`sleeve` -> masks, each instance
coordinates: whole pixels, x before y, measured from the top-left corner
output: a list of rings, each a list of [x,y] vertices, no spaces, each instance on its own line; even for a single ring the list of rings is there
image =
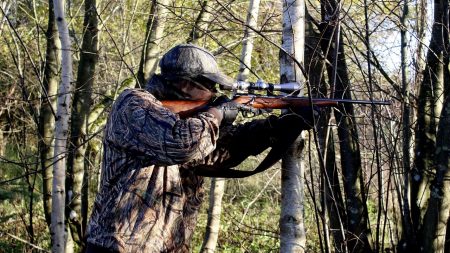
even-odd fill
[[[292,139],[292,132],[295,132],[295,139],[302,130],[307,129],[303,120],[295,114],[289,114],[279,117],[272,115],[265,119],[259,119],[241,125],[229,126],[220,131],[220,136],[217,142],[217,148],[207,156],[204,160],[199,162],[186,164],[182,167],[189,169],[204,168],[216,170],[230,169],[238,165],[250,156],[254,156],[259,154],[268,148],[272,147],[277,144],[282,140]]]
[[[121,94],[112,110],[106,136],[106,140],[115,147],[141,158],[152,164],[159,165],[169,165],[182,164],[192,160],[203,159],[215,148],[218,137],[219,126],[216,118],[211,114],[205,112],[191,118],[181,119],[175,114],[166,108],[149,93],[141,90],[128,90]]]

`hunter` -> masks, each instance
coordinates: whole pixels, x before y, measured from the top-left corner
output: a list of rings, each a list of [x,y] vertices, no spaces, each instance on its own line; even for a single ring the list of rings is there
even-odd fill
[[[195,229],[198,213],[204,198],[203,175],[215,176],[214,171],[223,176],[233,177],[233,171],[222,173],[238,165],[248,157],[259,154],[266,149],[280,144],[280,140],[286,144],[303,130],[309,128],[307,113],[299,113],[286,114],[279,117],[271,115],[265,119],[257,119],[244,124],[233,124],[240,107],[235,103],[222,97],[216,98],[216,84],[225,85],[233,85],[233,80],[220,72],[215,57],[205,49],[191,44],[182,44],[171,49],[160,59],[160,73],[152,76],[145,89],[128,89],[122,92],[114,103],[104,132],[100,190],[96,197],[87,231],[87,253],[118,252],[189,252],[191,239]],[[211,107],[191,117],[183,118],[164,107],[160,100],[211,100]]]

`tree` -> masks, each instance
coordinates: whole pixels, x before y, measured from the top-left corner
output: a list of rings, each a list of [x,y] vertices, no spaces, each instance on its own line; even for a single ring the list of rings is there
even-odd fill
[[[188,43],[198,44],[198,40],[203,37],[207,33],[208,21],[210,17],[210,13],[208,5],[208,0],[204,0],[200,5],[201,9],[198,14],[196,19],[192,26],[192,28],[189,34],[189,38],[187,40]]]
[[[450,208],[450,198],[446,192],[449,186],[448,180],[444,179],[448,173],[449,159],[450,155],[448,151],[448,128],[450,112],[449,108],[450,102],[448,96],[450,88],[449,55],[449,17],[448,12],[449,4],[448,0],[435,0],[434,5],[434,20],[430,44],[425,67],[424,75],[419,94],[418,121],[416,133],[416,166],[417,170],[413,172],[413,181],[415,201],[412,208],[415,212],[413,218],[414,223],[420,221],[421,209],[426,207],[420,204],[419,197],[428,180],[425,176],[426,172],[431,170],[435,171],[435,175],[431,182],[428,204],[423,219],[420,237],[424,239],[420,242],[425,252],[444,252],[449,250],[445,248],[446,231]]]
[[[45,218],[49,227],[51,223],[51,204],[52,178],[53,178],[51,169],[53,164],[54,146],[54,135],[53,131],[55,127],[55,123],[56,95],[58,84],[61,56],[60,47],[61,47],[57,29],[53,7],[53,0],[49,0],[48,19],[48,23],[46,35],[47,44],[46,53],[46,60],[44,68],[43,88],[42,92],[43,96],[43,100],[39,116],[39,133],[40,137],[39,142],[40,162],[43,180],[43,203]]]
[[[317,216],[322,217],[323,251],[330,252],[331,242],[333,242],[335,252],[347,252],[345,234],[342,220],[345,216],[342,192],[339,177],[340,172],[336,163],[335,136],[332,125],[331,108],[322,108],[316,118],[316,132],[318,155],[318,161],[320,170],[319,175],[320,183],[321,187],[320,192],[320,203],[321,209],[316,208]],[[306,42],[305,53],[305,68],[308,72],[308,83],[310,84],[311,96],[321,98],[326,98],[330,95],[329,85],[324,78],[326,63],[318,49],[320,46],[320,33],[313,28],[317,22],[314,18],[307,14],[307,25],[305,31],[305,38]],[[333,235],[333,240],[329,237]],[[311,177],[313,176],[311,171]]]
[[[247,81],[250,72],[253,47],[254,43],[255,31],[257,28],[260,0],[250,0],[244,31],[244,36],[242,42],[242,48],[240,60],[239,73],[236,79],[242,81]]]
[[[338,132],[342,172],[345,196],[346,214],[346,218],[345,227],[347,231],[347,248],[353,252],[372,252],[370,237],[370,230],[368,226],[368,217],[366,203],[366,198],[362,173],[361,154],[359,146],[359,141],[354,114],[354,109],[352,104],[339,105],[334,112],[335,119],[338,124]],[[339,22],[340,4],[333,0],[322,0],[321,4],[322,22],[321,27],[323,40],[322,41],[322,50],[330,63],[327,68],[328,72],[328,79],[331,86],[332,96],[338,98],[352,99],[350,82],[340,28]]]
[[[216,247],[220,226],[220,218],[222,210],[222,200],[225,189],[226,180],[222,178],[212,178],[211,182],[207,226],[201,252],[214,252]],[[249,70],[251,67],[251,59],[253,47],[253,38],[257,24],[260,1],[258,0],[250,0],[247,15],[244,32],[243,43],[241,52],[239,72],[236,80],[247,81]],[[197,27],[195,25],[191,33],[191,37],[196,40],[199,38]],[[201,13],[203,13],[207,5],[207,1],[203,2]],[[196,23],[199,22],[201,15],[198,16]]]
[[[65,199],[66,192],[65,188],[66,170],[66,157],[69,128],[69,123],[72,101],[72,94],[73,88],[72,83],[72,66],[71,45],[69,35],[68,25],[65,18],[64,7],[64,1],[54,0],[54,11],[61,43],[62,66],[61,81],[58,91],[57,104],[57,110],[55,124],[54,164],[53,169],[52,204],[51,226],[52,248],[52,252],[56,253],[65,251],[65,206]]]
[[[207,223],[204,237],[202,245],[200,252],[205,253],[211,253],[215,252],[219,235],[220,228],[220,224],[222,208],[222,199],[224,194],[225,188],[226,179],[222,178],[212,178],[211,182],[208,213]]]
[[[423,221],[423,231],[422,238],[423,252],[448,252],[449,248],[448,241],[448,235],[449,231],[447,230],[449,221],[450,201],[450,194],[448,190],[450,186],[450,182],[446,179],[450,174],[449,165],[450,167],[450,141],[448,137],[450,134],[450,128],[448,127],[450,123],[450,99],[447,95],[439,123],[439,128],[437,133],[436,152],[436,174],[431,184],[429,201]]]
[[[422,200],[428,198],[427,186],[430,180],[427,175],[426,171],[432,171],[434,167],[436,144],[436,133],[443,104],[444,83],[448,76],[448,70],[446,62],[448,61],[448,30],[448,15],[446,11],[448,7],[448,1],[437,1],[434,1],[434,19],[430,43],[426,59],[426,65],[423,74],[423,79],[419,89],[417,113],[417,123],[415,131],[415,151],[414,168],[411,174],[411,212],[413,224],[416,230],[420,230],[421,218],[428,203]],[[433,233],[431,230],[423,233]]]
[[[282,196],[280,220],[280,228],[281,252],[305,252],[306,235],[304,225],[303,208],[304,195],[303,191],[304,185],[303,179],[304,175],[303,150],[303,141],[300,137],[289,149],[282,159]],[[304,50],[305,18],[305,1],[283,1],[283,17],[282,50],[280,54],[280,83],[295,82],[301,83],[303,79],[299,64],[303,64]]]
[[[159,60],[160,46],[161,41],[164,35],[164,31],[166,23],[165,21],[166,17],[169,0],[158,0],[160,1],[153,0],[151,9],[150,14],[148,18],[146,29],[146,34],[144,40],[142,53],[138,73],[138,80],[137,87],[141,87],[144,88],[146,82],[155,71]]]
[[[83,37],[80,55],[80,60],[78,64],[77,76],[73,101],[71,125],[71,129],[68,165],[68,187],[69,197],[67,201],[69,203],[67,212],[68,216],[68,222],[74,241],[81,246],[84,244],[83,239],[87,221],[87,194],[88,174],[87,165],[89,162],[86,157],[86,152],[89,140],[88,127],[88,120],[91,108],[93,104],[92,91],[95,80],[95,72],[98,59],[98,35],[97,0],[86,0],[84,3],[84,10]]]

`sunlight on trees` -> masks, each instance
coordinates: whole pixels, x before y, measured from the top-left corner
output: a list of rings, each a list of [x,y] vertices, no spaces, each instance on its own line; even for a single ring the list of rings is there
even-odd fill
[[[290,1],[261,0],[247,1],[129,1],[71,0],[55,7],[52,1],[28,1],[0,0],[0,191],[0,252],[52,251],[57,252],[81,252],[87,219],[100,181],[102,131],[112,103],[125,88],[143,87],[152,73],[158,73],[157,63],[160,56],[175,44],[190,42],[203,46],[214,53],[225,74],[244,80],[277,83],[281,80],[301,80],[304,96],[393,101],[391,106],[349,105],[321,110],[315,119],[315,128],[306,133],[301,160],[303,170],[299,175],[304,188],[293,186],[286,188],[291,192],[301,193],[288,202],[303,205],[298,216],[287,214],[293,224],[303,223],[303,228],[297,231],[302,250],[284,248],[280,218],[289,206],[282,201],[282,181],[287,179],[279,163],[266,172],[245,179],[226,180],[217,239],[212,252],[450,252],[449,193],[449,67],[449,0],[376,1],[370,0],[346,1],[329,0],[292,2],[305,5],[305,15],[299,19],[305,31],[293,30],[294,42],[305,41],[301,52],[288,51],[301,64],[292,77],[283,74],[280,50],[288,41],[282,34],[288,27],[286,20],[297,21],[295,14],[284,10]],[[202,249],[208,218],[208,203],[204,202],[192,244],[194,253]],[[263,159],[263,155],[247,159],[239,169],[253,169]],[[74,245],[65,248],[66,238],[73,238]],[[250,119],[239,117],[242,123]],[[206,190],[211,180],[206,179]]]

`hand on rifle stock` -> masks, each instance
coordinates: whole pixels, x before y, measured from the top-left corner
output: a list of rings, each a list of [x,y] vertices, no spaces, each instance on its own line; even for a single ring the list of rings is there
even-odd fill
[[[227,96],[221,96],[217,98],[211,103],[211,106],[220,112],[222,116],[222,124],[227,125],[228,125],[232,124],[235,120],[239,112],[240,111],[244,113],[248,113],[250,112],[254,114],[258,114],[259,110],[247,105],[241,104],[229,99]]]

